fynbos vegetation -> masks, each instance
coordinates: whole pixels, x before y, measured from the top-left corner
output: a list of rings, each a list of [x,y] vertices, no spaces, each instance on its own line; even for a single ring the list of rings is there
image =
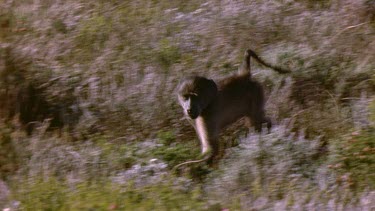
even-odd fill
[[[20,1],[4,0],[0,5],[0,208],[15,210],[279,210],[375,210],[375,96],[375,2],[370,0],[332,0],[200,1],[148,1],[144,0],[124,1],[88,1],[78,0],[56,1]],[[270,133],[256,134],[237,123],[221,133],[220,143],[226,150],[216,169],[200,164],[186,166],[176,173],[171,170],[176,164],[199,157],[200,146],[193,129],[184,118],[176,98],[176,87],[183,76],[195,74],[215,79],[219,79],[236,72],[247,48],[253,49],[271,63],[293,71],[286,75],[279,75],[253,62],[251,75],[263,86],[266,99],[266,111],[274,126]]]

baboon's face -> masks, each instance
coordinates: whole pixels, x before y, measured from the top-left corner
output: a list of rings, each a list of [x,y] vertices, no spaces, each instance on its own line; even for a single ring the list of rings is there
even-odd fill
[[[192,119],[196,119],[200,114],[202,110],[198,99],[198,95],[195,93],[186,93],[182,95],[179,95],[179,100],[180,104],[183,108],[185,115],[189,116]]]
[[[214,81],[201,77],[194,76],[196,77],[191,77],[187,78],[179,84],[178,92],[178,96],[179,102],[183,109],[186,116],[188,116],[192,119],[196,119],[209,104],[213,100],[217,93],[217,87]]]

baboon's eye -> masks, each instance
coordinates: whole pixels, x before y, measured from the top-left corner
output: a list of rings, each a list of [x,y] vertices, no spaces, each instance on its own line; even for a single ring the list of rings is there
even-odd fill
[[[184,95],[182,96],[184,100],[188,100],[190,96],[188,95]]]
[[[194,93],[190,93],[189,98],[194,101],[198,99],[198,94]]]

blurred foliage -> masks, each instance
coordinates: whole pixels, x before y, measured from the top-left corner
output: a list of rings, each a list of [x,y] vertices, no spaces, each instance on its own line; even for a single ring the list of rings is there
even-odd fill
[[[159,62],[162,66],[165,69],[169,68],[172,64],[177,63],[180,59],[181,56],[177,47],[176,46],[172,46],[168,40],[164,39],[160,41],[160,50],[157,57],[159,61]]]
[[[12,142],[11,132],[12,130],[6,126],[0,123],[0,179],[4,179],[8,177],[13,174],[17,170],[19,163],[17,155],[17,152],[14,145],[14,142]]]
[[[159,131],[157,135],[157,137],[162,144],[165,145],[169,146],[170,145],[177,140],[176,139],[176,138],[173,132],[171,131]]]
[[[190,143],[181,143],[177,142],[175,135],[170,131],[162,131],[158,133],[158,139],[159,141],[162,145],[152,150],[152,154],[159,158],[168,163],[168,165],[172,168],[176,165],[177,165],[185,161],[193,159],[199,156],[199,147]]]
[[[347,138],[339,142],[334,145],[336,148],[337,152],[336,162],[330,166],[332,168],[341,173],[337,179],[338,183],[342,183],[348,187],[357,189],[362,190],[367,188],[371,189],[375,189],[375,175],[373,170],[375,167],[374,165],[375,161],[375,155],[374,151],[375,145],[375,128],[368,128],[370,129],[359,132],[355,132]]]
[[[178,164],[186,161],[192,159],[196,158],[199,154],[197,151],[190,148],[188,148],[184,145],[177,145],[175,146],[165,146],[156,148],[153,152],[154,155],[160,158],[165,161],[172,167]],[[192,151],[196,151],[193,154]]]
[[[79,210],[83,209],[116,210],[210,210],[273,209],[280,210],[313,209],[356,209],[374,207],[369,201],[373,201],[373,150],[375,112],[374,105],[375,81],[374,2],[370,0],[349,1],[322,0],[284,1],[170,1],[166,0],[102,1],[69,0],[65,1],[3,1],[0,7],[0,175],[7,184],[12,183],[13,198],[9,200],[10,206],[19,200],[21,210]],[[230,74],[237,69],[247,48],[252,48],[265,60],[291,70],[292,74],[280,75],[252,63],[252,75],[264,85],[267,98],[267,112],[274,121],[275,127],[271,134],[260,136],[260,140],[251,136],[243,138],[240,124],[235,124],[222,134],[223,143],[236,139],[236,146],[226,150],[226,154],[218,169],[199,166],[186,167],[191,170],[184,176],[192,178],[194,183],[187,185],[157,182],[169,176],[169,168],[179,163],[199,157],[199,145],[191,125],[181,119],[182,113],[175,98],[175,86],[183,76],[195,73],[216,79]],[[111,181],[111,177],[119,177],[120,181]],[[358,132],[348,135],[348,130]],[[134,185],[127,184],[134,179]]]
[[[312,178],[320,164],[319,160],[325,157],[320,154],[320,149],[319,140],[309,140],[305,139],[303,134],[296,136],[285,136],[285,129],[279,127],[279,130],[273,133],[275,134],[265,135],[261,137],[250,136],[241,141],[240,145],[234,149],[234,155],[225,160],[222,164],[222,168],[226,169],[224,175],[220,175],[218,179],[219,180],[223,179],[225,182],[226,173],[231,174],[235,177],[238,176],[238,186],[247,185],[251,185],[258,182],[271,184],[265,180],[283,180],[284,176],[289,175],[293,175],[297,177],[308,178]],[[273,178],[276,171],[279,177],[277,178]],[[281,185],[286,182],[279,181]],[[241,147],[246,148],[246,150],[242,150]]]
[[[80,59],[76,61],[87,62],[91,62],[96,57],[100,55],[100,50],[104,47],[105,43],[108,39],[113,30],[111,19],[99,15],[91,18],[87,20],[80,24],[80,29],[78,29],[78,35],[79,36],[75,37],[76,41],[76,45],[75,49],[79,51],[75,53],[80,55]]]
[[[372,99],[371,103],[370,104],[370,109],[369,107],[370,111],[370,121],[371,119],[373,126],[375,123],[375,99]]]
[[[84,182],[79,182],[73,185],[68,184],[52,177],[44,180],[40,179],[32,180],[32,182],[25,182],[15,185],[17,190],[13,196],[21,203],[20,209],[31,210],[204,210],[205,203],[199,196],[199,192],[184,192],[177,189],[168,183],[149,186],[138,188],[131,185],[128,187],[123,187],[111,184],[109,181],[104,181],[92,183]]]
[[[350,127],[347,117],[349,116],[348,111],[340,107],[337,107],[336,102],[332,102],[325,105],[312,106],[306,110],[302,110],[295,115],[290,121],[290,125],[293,131],[297,133],[303,132],[306,138],[320,137],[322,142],[323,143],[327,143],[328,140],[337,137],[337,135],[346,132]],[[329,96],[330,98],[329,93],[324,94]]]
[[[367,188],[371,189],[375,189],[375,174],[373,170],[375,167],[375,131],[374,124],[368,128],[353,132],[342,139],[338,139],[337,141],[332,141],[333,146],[331,155],[333,158],[333,163],[329,166],[340,173],[337,179],[338,183],[342,183],[348,187],[362,190]],[[375,111],[372,107],[369,114],[373,116]]]
[[[284,67],[293,70],[291,92],[290,96],[282,95],[280,100],[287,104],[290,99],[302,105],[302,109],[331,100],[327,92],[336,98],[349,98],[361,91],[374,91],[374,84],[365,81],[371,76],[371,57],[368,53],[372,47],[371,30],[366,23],[372,20],[368,15],[369,2],[351,3],[344,8],[338,3],[331,1],[315,1],[289,2],[282,4],[267,2],[236,3],[192,1],[188,3],[179,1],[172,3],[167,1],[147,2],[141,0],[133,2],[96,2],[70,1],[58,6],[55,2],[42,3],[37,11],[25,10],[21,13],[16,12],[26,5],[34,5],[30,2],[3,5],[1,12],[1,26],[7,30],[2,30],[12,57],[18,71],[2,70],[0,72],[11,72],[11,77],[20,76],[23,83],[14,91],[9,84],[0,85],[6,90],[12,90],[5,99],[19,94],[19,87],[26,87],[31,84],[39,97],[48,103],[45,113],[30,121],[50,118],[58,123],[56,127],[68,126],[72,128],[77,124],[76,139],[83,139],[88,133],[106,132],[119,134],[125,132],[130,136],[136,135],[142,138],[172,125],[178,128],[185,127],[178,119],[178,107],[175,100],[174,91],[179,77],[195,72],[217,76],[225,75],[236,69],[241,61],[244,49],[251,47],[268,60],[273,58]],[[262,78],[263,72],[257,71],[260,66],[256,66],[254,73],[259,73],[261,81],[265,80],[269,91],[277,85],[276,73]],[[284,118],[293,115],[285,110],[282,114]],[[353,16],[358,16],[359,26],[354,23]],[[356,27],[346,28],[345,21]],[[343,22],[340,14],[347,14]],[[141,128],[150,128],[153,132],[145,131]],[[362,70],[353,72],[360,65]],[[22,93],[26,99],[30,93]],[[318,16],[324,10],[324,16]]]

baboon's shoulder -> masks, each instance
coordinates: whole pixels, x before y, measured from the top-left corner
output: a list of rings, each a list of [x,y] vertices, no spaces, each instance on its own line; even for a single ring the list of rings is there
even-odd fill
[[[226,89],[232,87],[242,86],[250,82],[251,81],[249,77],[248,76],[240,75],[232,75],[232,76],[225,78],[222,79],[217,82],[219,89]]]

